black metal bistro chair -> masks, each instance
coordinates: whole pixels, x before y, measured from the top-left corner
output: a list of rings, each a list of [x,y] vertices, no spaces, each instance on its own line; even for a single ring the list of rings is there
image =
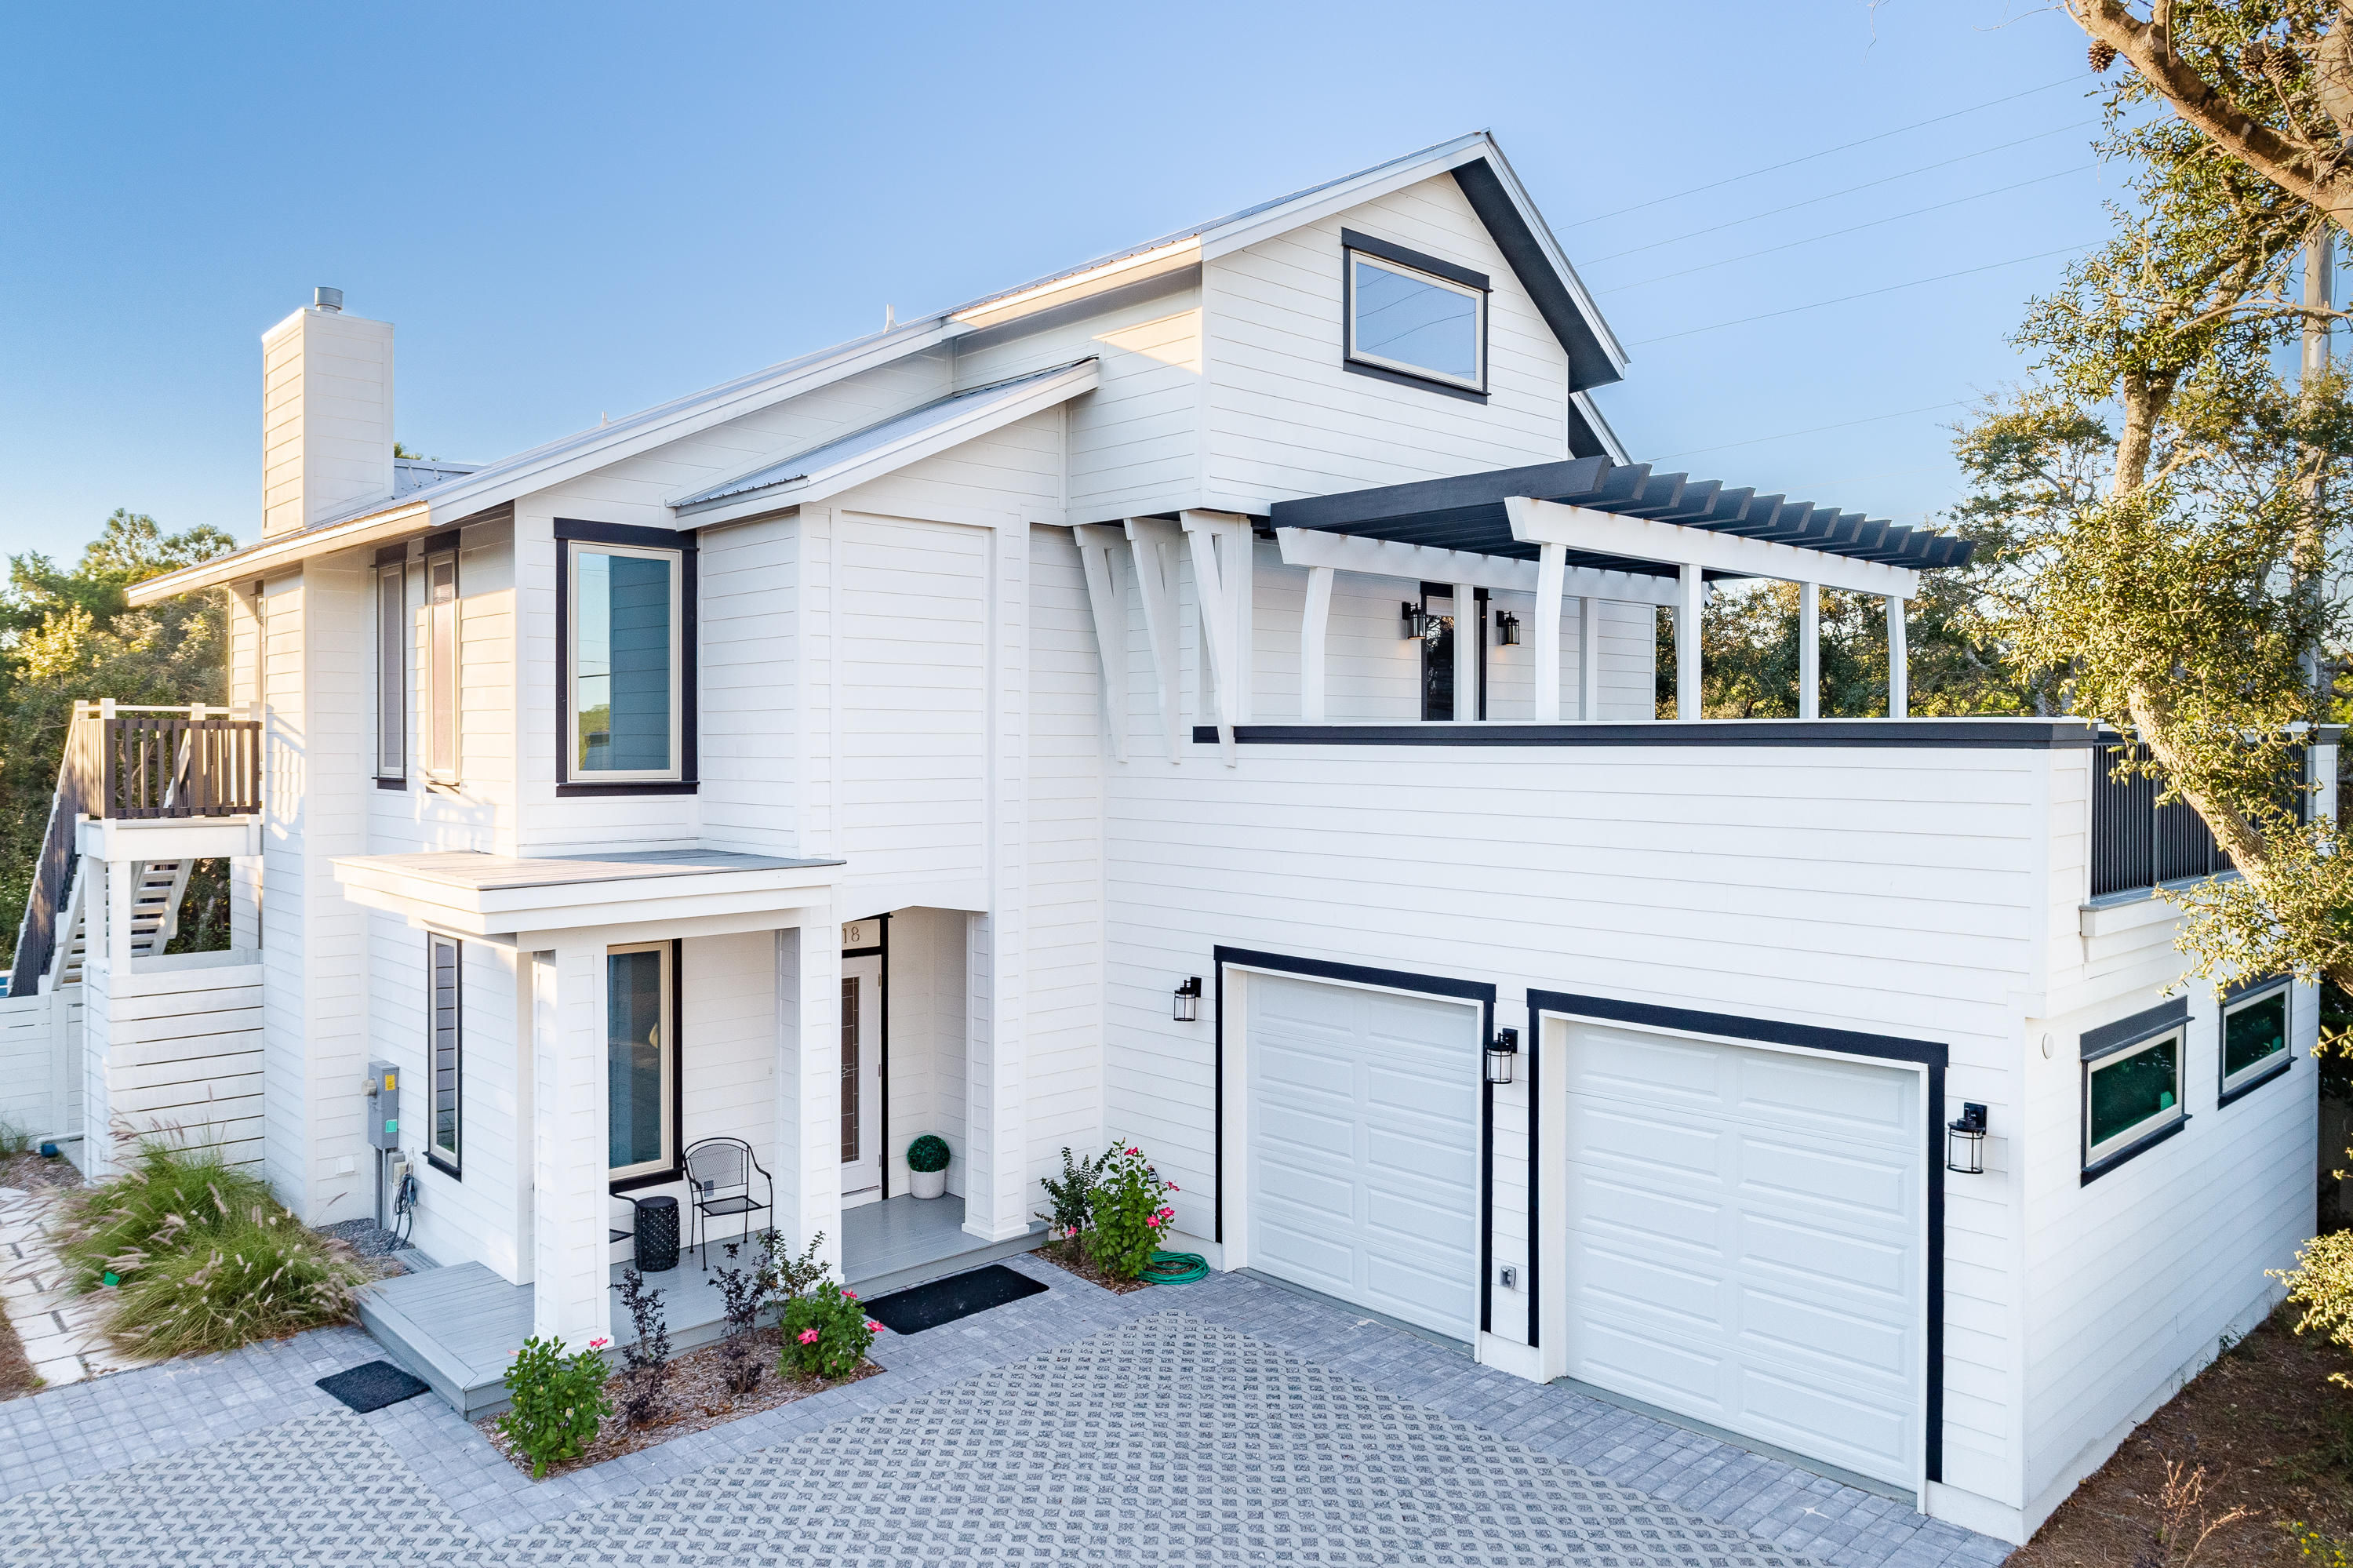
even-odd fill
[[[695,1234],[699,1234],[703,1271],[709,1270],[710,1220],[715,1217],[742,1216],[741,1239],[748,1239],[752,1229],[751,1215],[773,1210],[773,1179],[759,1166],[749,1144],[742,1139],[723,1137],[704,1139],[689,1147],[684,1157]],[[764,1185],[765,1201],[754,1201],[749,1193],[755,1179]]]

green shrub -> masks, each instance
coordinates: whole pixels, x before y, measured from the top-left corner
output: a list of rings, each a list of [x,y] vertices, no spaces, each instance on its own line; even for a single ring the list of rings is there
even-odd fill
[[[29,1153],[34,1147],[32,1136],[6,1118],[0,1118],[0,1160],[11,1159]]]
[[[1095,1190],[1115,1151],[1110,1150],[1088,1161],[1077,1159],[1067,1145],[1061,1150],[1062,1171],[1060,1177],[1042,1177],[1039,1180],[1049,1200],[1050,1210],[1035,1216],[1049,1221],[1050,1236],[1055,1240],[1078,1241],[1091,1221]]]
[[[599,1338],[580,1352],[567,1353],[560,1338],[533,1338],[515,1353],[503,1380],[512,1407],[496,1420],[499,1430],[532,1464],[533,1479],[543,1478],[551,1464],[579,1457],[595,1441],[601,1421],[613,1408],[604,1388],[610,1371],[601,1352],[608,1341]]]
[[[2317,1329],[2340,1348],[2353,1349],[2353,1232],[2340,1231],[2311,1239],[2297,1251],[2295,1269],[2266,1271],[2270,1277],[2285,1282],[2287,1300],[2305,1308],[2294,1329],[2299,1335]],[[2353,1388],[2353,1379],[2341,1370],[2331,1373],[2328,1381]]]
[[[934,1172],[946,1170],[951,1160],[951,1149],[942,1138],[933,1134],[923,1134],[911,1142],[906,1154],[907,1162],[911,1171],[920,1172]]]
[[[134,1354],[164,1357],[215,1351],[344,1320],[364,1276],[345,1246],[312,1233],[274,1204],[260,1221],[246,1219],[215,1229],[183,1233],[187,1245],[144,1260],[138,1271],[124,1281],[103,1326],[113,1342]]]
[[[831,1380],[846,1377],[857,1371],[881,1326],[869,1319],[854,1294],[829,1280],[786,1302],[782,1318],[782,1353],[780,1372],[796,1372]]]
[[[1157,1248],[1162,1231],[1174,1218],[1174,1211],[1166,1204],[1165,1194],[1177,1191],[1174,1184],[1162,1181],[1138,1148],[1115,1146],[1105,1158],[1103,1173],[1092,1186],[1090,1212],[1091,1228],[1085,1238],[1086,1252],[1099,1268],[1119,1279],[1138,1278]]]
[[[66,1197],[55,1234],[73,1287],[83,1293],[101,1287],[110,1273],[127,1282],[155,1260],[179,1253],[236,1227],[259,1225],[283,1213],[259,1174],[226,1164],[216,1148],[190,1148],[161,1136],[140,1140],[119,1173],[95,1186],[75,1190]]]

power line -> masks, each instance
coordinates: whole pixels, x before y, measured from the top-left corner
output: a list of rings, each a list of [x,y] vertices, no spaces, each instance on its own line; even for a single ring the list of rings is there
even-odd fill
[[[2031,135],[1892,175],[1817,196],[1806,198],[1742,218],[1730,220],[1589,260],[1587,265],[1596,265],[1753,222],[1909,177],[2094,124],[2094,121],[2088,120],[2053,128]]]
[[[1627,346],[1642,346],[1699,334],[1809,311],[2015,265],[2040,259],[2082,250],[2099,241],[2094,240],[1991,263],[1780,310],[1683,330],[1637,342]]]
[[[1679,278],[1709,270],[1851,234],[2022,188],[2097,166],[2084,164],[2004,186],[1836,230],[1803,238],[1596,291],[1607,295]]]
[[[1962,406],[1959,399],[1914,408],[1732,442],[1699,449],[1688,449],[1665,454],[1649,461],[1658,463],[1690,456],[1737,449],[1742,447],[1849,428]]]
[[[2084,79],[2079,73],[2034,88],[1826,149],[1623,207],[1569,224],[1568,228],[1581,227],[1792,166],[2031,96]]]

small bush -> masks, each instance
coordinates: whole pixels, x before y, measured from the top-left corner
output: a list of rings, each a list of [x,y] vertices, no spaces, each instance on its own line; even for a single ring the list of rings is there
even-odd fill
[[[913,1140],[908,1148],[906,1157],[910,1170],[918,1172],[934,1172],[946,1170],[951,1160],[951,1150],[944,1139],[934,1134],[924,1134]]]
[[[621,1299],[632,1319],[636,1339],[623,1352],[628,1372],[620,1403],[624,1416],[633,1427],[649,1425],[660,1408],[663,1392],[670,1374],[670,1347],[659,1289],[647,1290],[642,1275],[632,1266],[624,1269]]]
[[[512,1408],[496,1421],[500,1432],[532,1463],[533,1479],[543,1478],[550,1465],[578,1457],[595,1441],[602,1420],[613,1408],[604,1391],[609,1370],[601,1352],[608,1341],[599,1338],[579,1352],[566,1353],[562,1339],[533,1337],[514,1355],[504,1380]]]
[[[1136,1279],[1150,1262],[1165,1227],[1173,1220],[1174,1211],[1166,1204],[1165,1194],[1177,1191],[1175,1184],[1163,1181],[1137,1148],[1114,1146],[1102,1162],[1104,1173],[1093,1187],[1090,1209],[1091,1229],[1084,1241],[1088,1256],[1106,1273],[1122,1279]]]
[[[782,1319],[782,1372],[793,1371],[830,1380],[847,1377],[858,1369],[881,1326],[869,1319],[854,1294],[829,1280],[786,1303]]]
[[[0,1160],[13,1159],[29,1153],[33,1147],[33,1138],[11,1121],[0,1118]]]
[[[2282,1280],[2287,1285],[2286,1299],[2305,1308],[2294,1328],[2297,1334],[2317,1330],[2338,1346],[2353,1350],[2353,1233],[2342,1231],[2311,1239],[2297,1251],[2295,1269],[2267,1271],[2269,1277]],[[2329,1382],[2353,1388],[2353,1379],[2342,1371],[2331,1373]]]
[[[258,1221],[241,1220],[218,1229],[186,1233],[188,1245],[149,1259],[122,1284],[104,1327],[112,1342],[137,1355],[166,1357],[221,1351],[343,1320],[349,1316],[354,1294],[365,1277],[345,1245],[319,1236],[280,1210]]]
[[[1050,1210],[1035,1215],[1049,1222],[1050,1235],[1058,1240],[1078,1240],[1091,1221],[1096,1188],[1115,1150],[1108,1150],[1090,1160],[1080,1160],[1066,1145],[1061,1150],[1062,1171],[1060,1177],[1042,1177],[1039,1180],[1049,1200]]]
[[[74,1190],[66,1198],[55,1234],[73,1287],[83,1293],[101,1287],[108,1273],[125,1282],[136,1277],[152,1261],[186,1250],[235,1228],[260,1225],[283,1213],[259,1174],[227,1165],[214,1148],[189,1148],[164,1137],[150,1137],[135,1144],[120,1173],[93,1187]]]

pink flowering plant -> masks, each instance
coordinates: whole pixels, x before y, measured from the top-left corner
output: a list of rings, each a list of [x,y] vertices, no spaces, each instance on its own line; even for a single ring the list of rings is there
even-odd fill
[[[881,1325],[870,1319],[855,1294],[828,1279],[786,1301],[783,1309],[781,1372],[838,1381],[857,1372]]]
[[[1092,1188],[1089,1228],[1084,1241],[1089,1257],[1106,1273],[1121,1279],[1136,1279],[1151,1261],[1176,1214],[1166,1200],[1177,1190],[1174,1183],[1162,1181],[1138,1147],[1119,1143],[1109,1151]]]
[[[543,1478],[552,1464],[577,1457],[596,1440],[601,1421],[614,1408],[604,1389],[610,1372],[603,1352],[610,1341],[600,1337],[581,1351],[566,1353],[562,1339],[533,1337],[514,1355],[503,1379],[512,1406],[497,1422],[499,1430],[531,1464],[534,1479]]]

